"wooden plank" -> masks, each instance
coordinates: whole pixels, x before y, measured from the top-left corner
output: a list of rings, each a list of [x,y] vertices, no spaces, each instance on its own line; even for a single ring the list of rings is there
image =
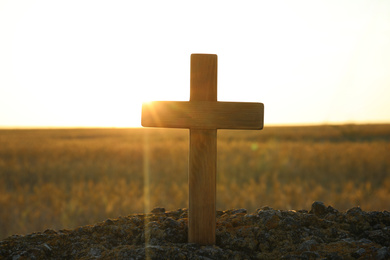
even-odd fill
[[[217,55],[213,54],[191,54],[190,93],[190,101],[217,101]]]
[[[262,103],[227,102],[192,101],[189,102],[157,101],[149,103],[143,105],[142,110],[142,118],[141,122],[143,126],[180,128],[203,129],[263,129],[263,123],[264,107]]]
[[[190,142],[189,165],[189,221],[188,238],[190,243],[195,243],[203,245],[210,245],[215,244],[216,220],[216,189],[217,145],[217,130],[204,130],[190,129]]]
[[[216,181],[217,129],[204,130],[190,129],[189,174],[189,220],[188,239],[190,243],[195,243],[203,245],[213,245],[216,241],[215,233],[216,227]],[[200,101],[217,102],[217,55],[206,55],[192,54],[191,57],[190,101]]]

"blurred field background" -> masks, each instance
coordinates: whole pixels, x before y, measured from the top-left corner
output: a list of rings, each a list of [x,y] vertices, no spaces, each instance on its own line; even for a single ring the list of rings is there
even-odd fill
[[[187,207],[188,195],[187,175],[189,136],[189,130],[173,129],[135,129],[48,129],[26,130],[0,130],[0,239],[15,234],[23,234],[50,229],[72,228],[134,213],[148,212],[152,208],[158,206],[171,210]],[[317,200],[341,210],[360,205],[364,211],[374,211],[390,210],[390,125],[326,125],[301,127],[266,127],[261,131],[236,131],[218,130],[217,209],[245,208],[251,211],[266,205],[276,209],[309,209],[312,202]]]

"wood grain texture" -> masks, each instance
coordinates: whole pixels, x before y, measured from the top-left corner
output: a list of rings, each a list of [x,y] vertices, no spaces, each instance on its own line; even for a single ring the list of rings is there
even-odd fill
[[[216,241],[215,235],[216,225],[216,181],[217,129],[206,130],[190,129],[189,179],[189,219],[188,242],[204,245],[213,245]],[[191,94],[190,101],[198,101],[217,102],[217,55],[191,54],[191,73],[190,92]]]
[[[189,171],[189,221],[188,238],[190,243],[195,243],[203,245],[211,245],[215,244],[216,220],[216,189],[217,145],[217,130],[204,130],[190,129],[190,136]]]
[[[190,71],[191,69],[190,80],[190,101],[217,101],[217,55],[213,54],[191,54],[191,64]]]
[[[264,107],[262,103],[225,102],[195,101],[186,102],[174,101],[156,101],[150,103],[144,104],[142,108],[142,117],[141,122],[142,126],[157,127],[186,128],[195,129],[248,129],[259,130],[263,128],[263,121]]]

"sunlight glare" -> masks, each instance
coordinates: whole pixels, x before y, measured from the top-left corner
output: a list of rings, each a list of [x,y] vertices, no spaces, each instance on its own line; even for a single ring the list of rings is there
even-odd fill
[[[237,5],[233,2],[219,2],[207,3],[207,10],[198,4],[193,6],[180,2],[175,2],[178,10],[167,8],[168,4],[156,1],[151,5],[139,2],[68,1],[64,2],[39,0],[32,2],[24,0],[22,5],[12,1],[0,7],[0,107],[0,126],[14,125],[27,126],[96,126],[114,127],[140,126],[142,103],[153,101],[188,101],[190,89],[190,53],[214,53],[218,55],[218,101],[261,102],[265,104],[265,122],[273,124],[310,122],[317,123],[352,121],[390,121],[390,115],[386,98],[390,93],[389,84],[390,52],[390,21],[386,11],[390,9],[388,3],[354,4],[347,3],[336,9],[332,3],[298,1],[293,4],[283,0],[280,4],[250,1]],[[238,19],[231,19],[233,12]]]

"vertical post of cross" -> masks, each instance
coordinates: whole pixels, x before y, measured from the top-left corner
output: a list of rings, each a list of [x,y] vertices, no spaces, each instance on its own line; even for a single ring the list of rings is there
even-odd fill
[[[215,244],[216,216],[216,182],[217,150],[217,129],[202,129],[190,128],[189,181],[189,221],[188,238],[190,243],[207,244]],[[190,94],[190,101],[217,101],[217,55],[211,55],[191,54],[191,61]]]

